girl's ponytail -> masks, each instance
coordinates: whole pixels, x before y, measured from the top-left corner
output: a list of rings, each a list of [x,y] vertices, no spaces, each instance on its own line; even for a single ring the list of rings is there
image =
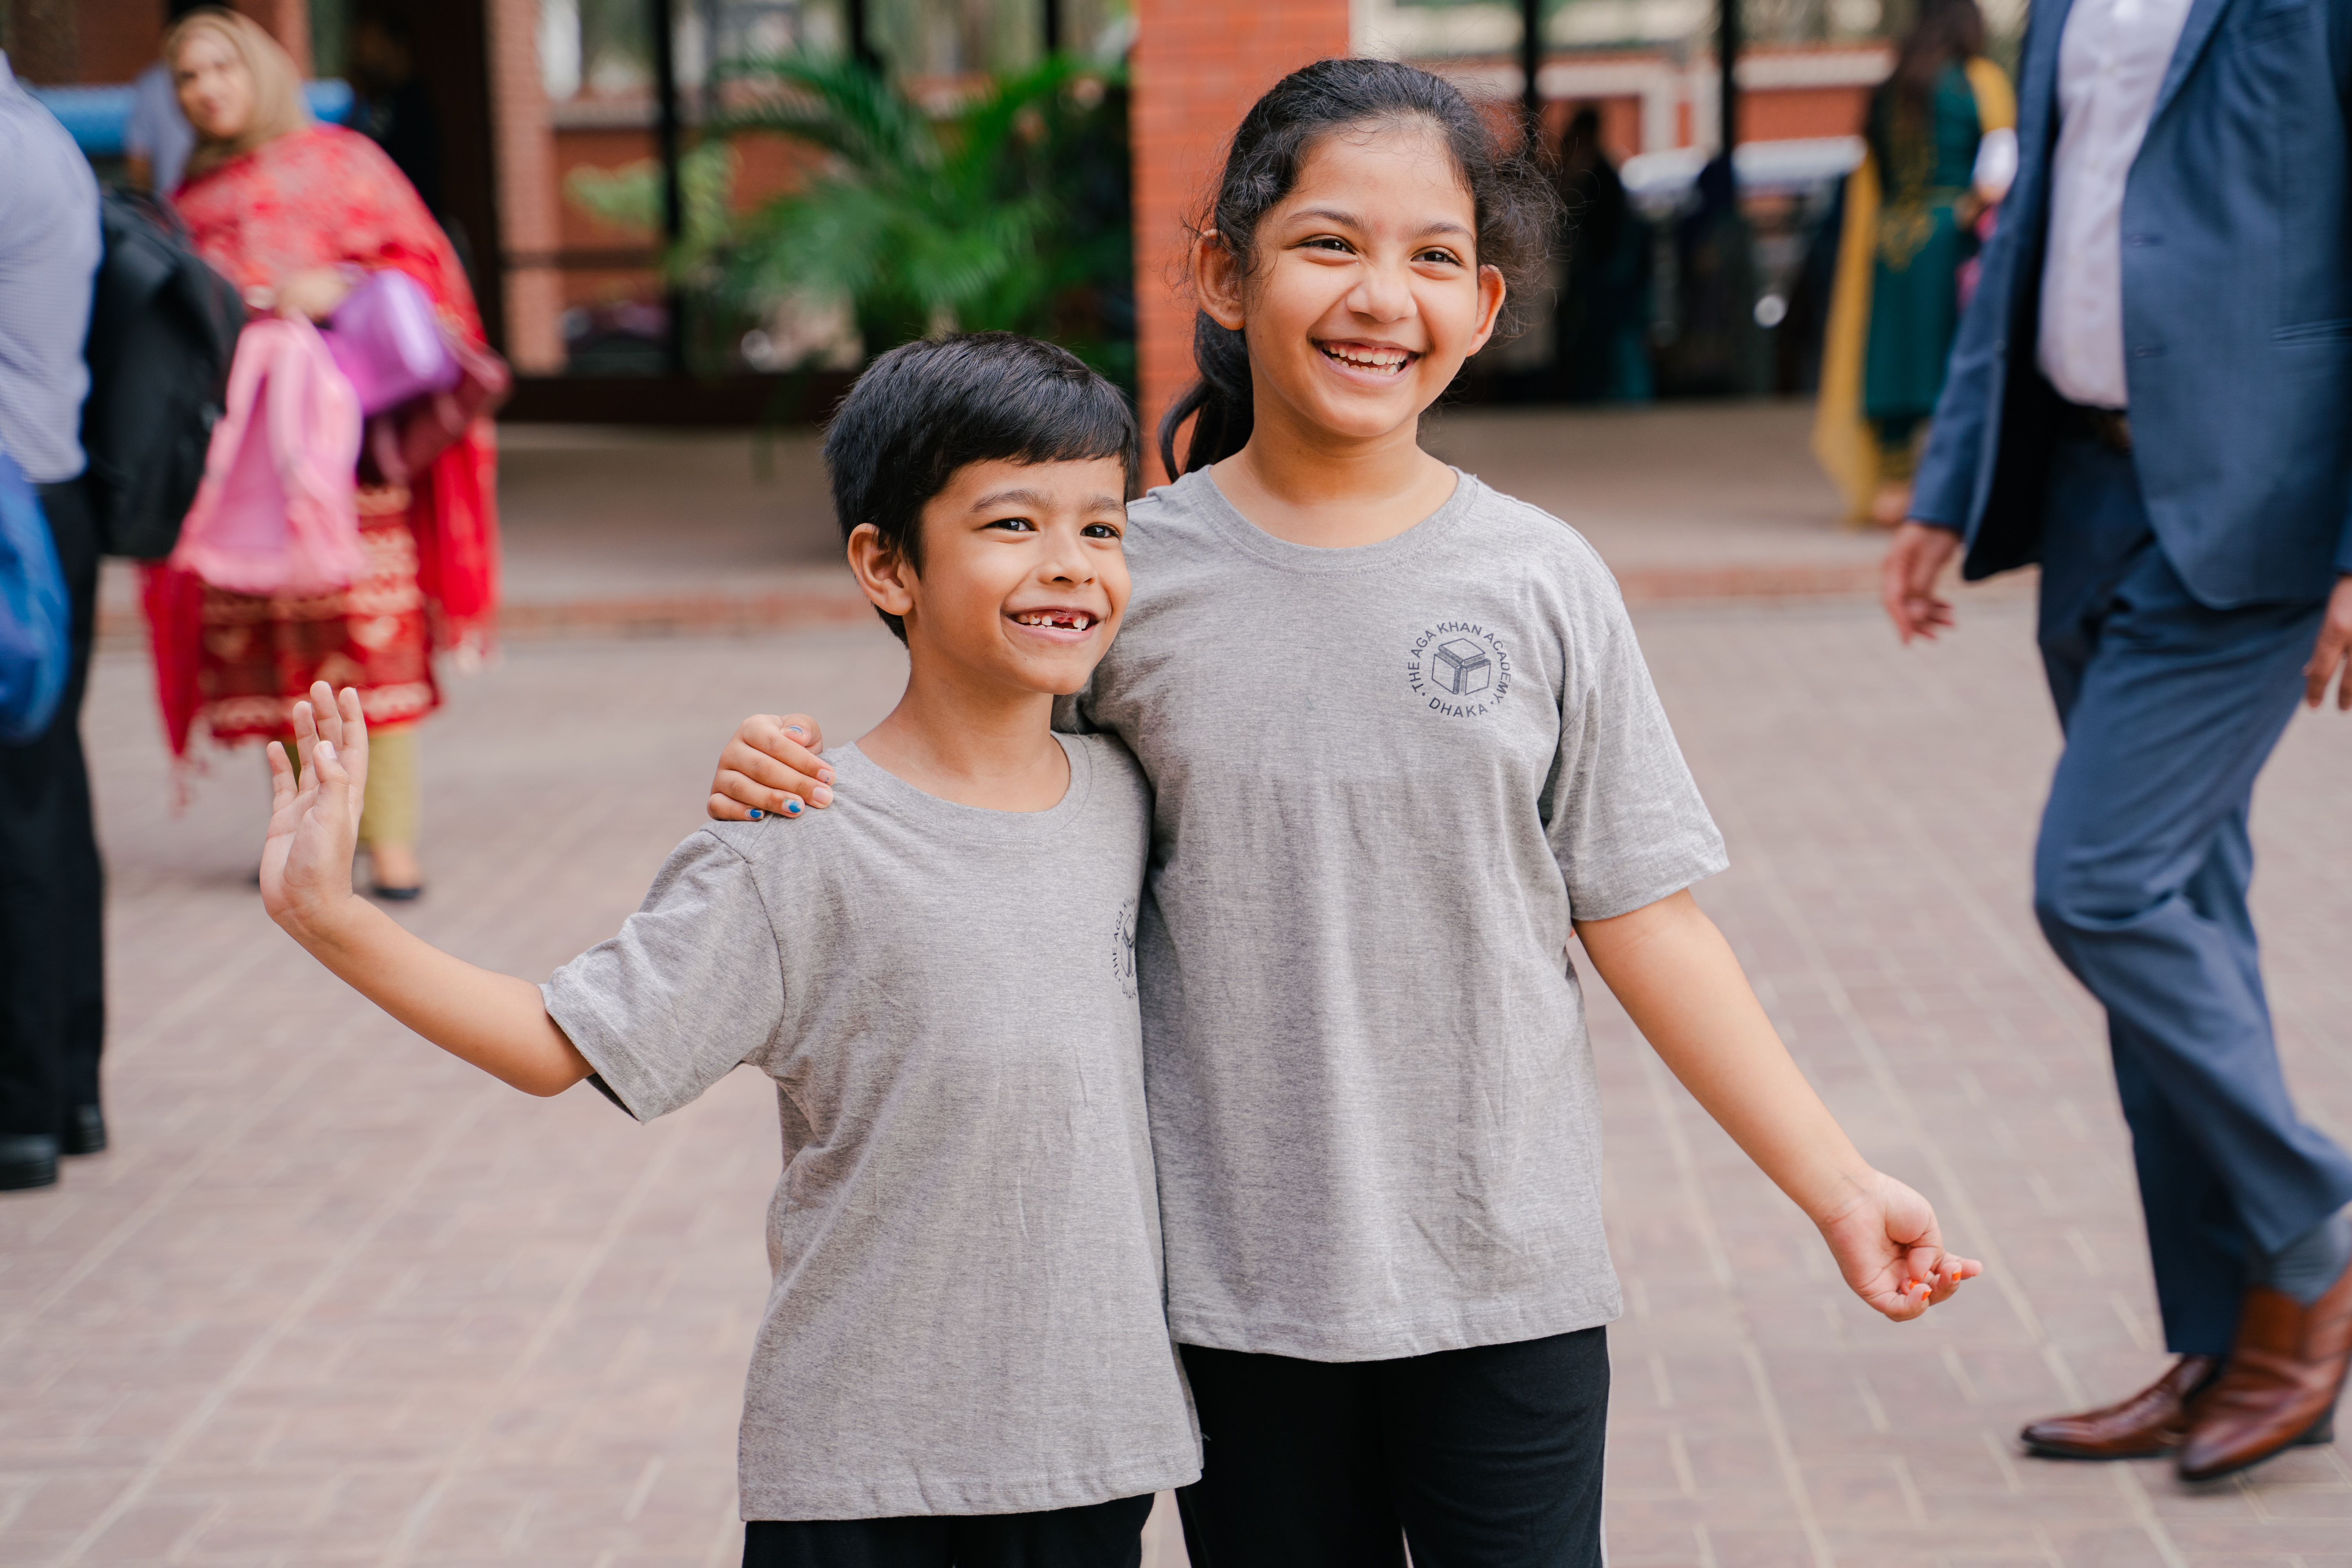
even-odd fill
[[[1256,101],[1235,132],[1213,200],[1192,226],[1196,239],[1211,237],[1229,252],[1244,278],[1255,269],[1255,231],[1265,214],[1290,194],[1314,145],[1324,135],[1350,126],[1419,121],[1437,129],[1476,208],[1478,263],[1499,268],[1507,283],[1506,302],[1495,333],[1498,341],[1513,335],[1540,279],[1559,203],[1551,185],[1517,147],[1500,144],[1485,117],[1454,86],[1428,72],[1396,61],[1333,58],[1294,70]],[[1157,432],[1160,458],[1171,478],[1196,470],[1240,451],[1253,430],[1252,382],[1244,334],[1198,312],[1192,346],[1199,378],[1164,414]],[[1187,419],[1195,421],[1181,468],[1176,459],[1175,435]]]
[[[1244,331],[1224,327],[1203,310],[1195,312],[1193,355],[1199,377],[1166,412],[1158,427],[1159,447],[1165,471],[1172,478],[1206,467],[1238,452],[1246,443],[1254,426],[1253,387]],[[1176,434],[1186,419],[1197,416],[1181,468],[1174,454]]]

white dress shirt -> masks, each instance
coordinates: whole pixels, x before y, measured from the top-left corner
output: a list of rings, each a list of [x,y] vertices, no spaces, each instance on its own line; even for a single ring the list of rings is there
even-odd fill
[[[2053,157],[2051,206],[2037,348],[2040,368],[2063,396],[2075,403],[2118,410],[2128,405],[2122,321],[2120,214],[2127,175],[2147,132],[2159,89],[2178,44],[2192,0],[2074,0],[2061,36],[2058,77],[2060,128]]]

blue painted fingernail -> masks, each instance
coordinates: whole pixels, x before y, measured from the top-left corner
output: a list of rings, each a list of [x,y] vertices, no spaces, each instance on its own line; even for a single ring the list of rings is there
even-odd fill
[[[766,813],[759,808],[749,808],[747,814],[750,820],[761,820],[764,818]]]
[[[795,816],[799,815],[802,809],[802,804],[796,799],[787,801],[784,809],[787,815]]]
[[[786,732],[797,735],[805,735],[805,731],[802,727],[795,725],[786,726]]]

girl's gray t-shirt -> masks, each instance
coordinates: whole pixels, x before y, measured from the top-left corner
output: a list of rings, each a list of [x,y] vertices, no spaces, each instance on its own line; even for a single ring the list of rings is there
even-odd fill
[[[1150,885],[1139,937],[1148,1093],[1167,1254],[1170,1323],[1180,1342],[1330,1361],[1382,1359],[1551,1335],[1608,1322],[1622,1310],[1601,1215],[1601,1125],[1580,992],[1566,951],[1573,921],[1629,913],[1725,868],[1724,847],[1669,730],[1612,574],[1574,529],[1465,475],[1442,509],[1399,537],[1360,549],[1316,549],[1278,541],[1248,523],[1199,471],[1134,502],[1126,545],[1134,594],[1115,646],[1060,722],[1118,733],[1142,763],[1155,791]]]
[[[805,820],[709,825],[674,852],[622,932],[561,969],[544,987],[548,1009],[626,1110],[647,1121],[683,1106],[741,1063],[776,1082],[785,1165],[767,1214],[772,1286],[747,1378],[739,1459],[742,1516],[752,1521],[993,1513],[1083,1506],[1188,1483],[1199,1474],[1199,1442],[1164,1317],[1160,1245],[1141,1072],[1134,943],[1148,835],[1149,793],[1133,758],[1108,737],[1064,737],[1072,782],[1059,805],[1034,815],[967,808],[923,794],[848,747],[835,755],[838,804]]]

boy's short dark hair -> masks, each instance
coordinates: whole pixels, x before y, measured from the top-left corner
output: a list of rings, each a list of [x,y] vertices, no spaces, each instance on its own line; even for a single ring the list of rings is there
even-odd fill
[[[829,423],[823,450],[845,539],[862,524],[873,524],[884,547],[920,571],[919,518],[924,505],[947,488],[958,469],[976,461],[1040,463],[1118,458],[1123,466],[1127,498],[1139,491],[1140,453],[1137,424],[1124,396],[1113,384],[1063,348],[1013,333],[989,331],[908,342],[882,354],[861,375]],[[903,620],[877,608],[885,623],[904,642]]]

